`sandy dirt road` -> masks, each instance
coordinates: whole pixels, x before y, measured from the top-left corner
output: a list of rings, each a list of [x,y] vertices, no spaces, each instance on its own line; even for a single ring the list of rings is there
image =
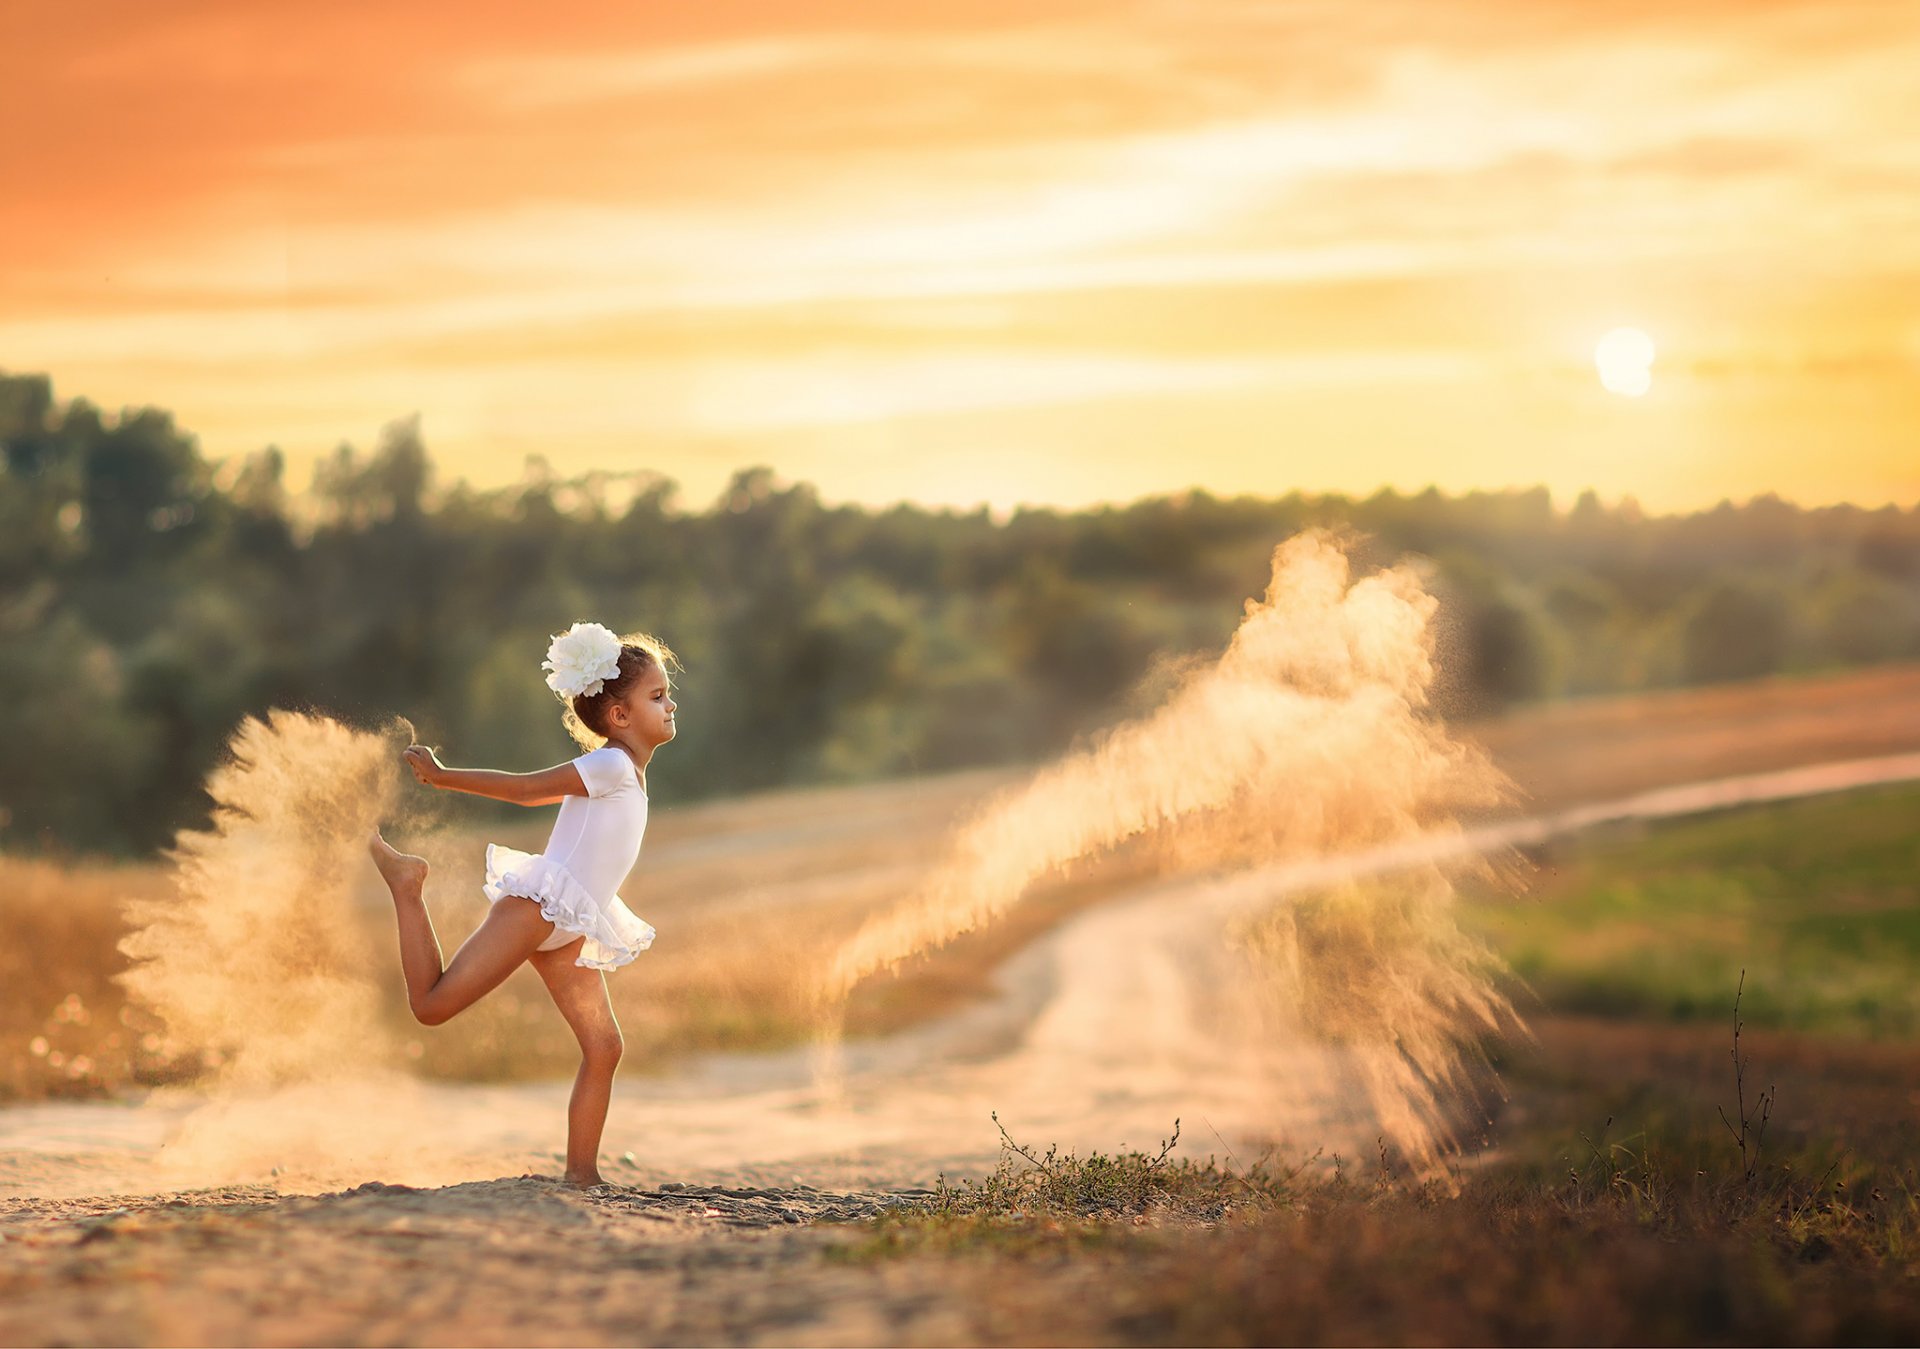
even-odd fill
[[[922,1188],[940,1173],[976,1176],[993,1167],[1001,1145],[993,1114],[1017,1137],[1083,1151],[1157,1147],[1180,1118],[1183,1154],[1247,1155],[1267,1145],[1369,1156],[1377,1125],[1335,1053],[1318,1047],[1250,1045],[1233,1031],[1241,1022],[1218,925],[1242,907],[1315,886],[1504,844],[1530,844],[1610,820],[1664,818],[1737,804],[1920,778],[1920,751],[1686,784],[1342,858],[1322,859],[1214,882],[1189,879],[1153,884],[1077,915],[1000,967],[996,996],[898,1036],[768,1053],[703,1055],[666,1076],[619,1080],[606,1138],[609,1180],[642,1188],[672,1183]],[[0,1197],[48,1199],[245,1183],[310,1194],[371,1181],[422,1186],[556,1169],[552,1122],[563,1114],[568,1084],[440,1085],[395,1076],[208,1101],[191,1092],[153,1092],[141,1104],[49,1103],[0,1112]],[[328,1125],[349,1110],[361,1122],[349,1140],[330,1137]]]

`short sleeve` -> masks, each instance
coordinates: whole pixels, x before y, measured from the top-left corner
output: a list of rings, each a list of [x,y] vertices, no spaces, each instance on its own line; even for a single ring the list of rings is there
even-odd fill
[[[587,789],[589,797],[597,798],[616,794],[631,786],[633,779],[632,770],[625,752],[614,746],[604,746],[581,755],[572,761]]]

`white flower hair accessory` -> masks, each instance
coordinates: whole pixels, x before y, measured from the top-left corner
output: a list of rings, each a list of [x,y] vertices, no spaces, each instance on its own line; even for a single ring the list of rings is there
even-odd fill
[[[541,667],[550,671],[545,681],[550,688],[564,697],[591,696],[600,692],[605,681],[618,675],[622,643],[617,635],[601,624],[577,622],[564,633],[554,637]]]

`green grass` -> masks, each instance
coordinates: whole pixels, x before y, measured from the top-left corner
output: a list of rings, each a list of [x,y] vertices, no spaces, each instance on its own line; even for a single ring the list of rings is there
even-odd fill
[[[1530,894],[1520,898],[1468,893],[1459,912],[1463,927],[1487,939],[1553,1010],[1663,1020],[1725,1018],[1741,969],[1747,971],[1742,1012],[1749,1023],[1879,1040],[1920,1036],[1920,786],[1903,784],[1750,807],[1634,828],[1600,830],[1549,846]]]

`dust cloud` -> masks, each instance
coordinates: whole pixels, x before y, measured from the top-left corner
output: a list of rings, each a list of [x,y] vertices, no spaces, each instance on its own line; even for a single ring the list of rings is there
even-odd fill
[[[1354,580],[1348,552],[1358,535],[1316,527],[1278,545],[1265,598],[1246,602],[1244,619],[1218,662],[1188,667],[1157,711],[1117,727],[986,805],[955,837],[948,857],[909,900],[868,920],[833,958],[818,989],[820,1063],[829,1077],[849,994],[861,981],[998,918],[1042,880],[1119,846],[1146,850],[1165,874],[1193,881],[1159,888],[1199,926],[1217,916],[1197,898],[1227,882],[1282,875],[1286,863],[1358,853],[1459,830],[1460,811],[1508,803],[1520,793],[1480,747],[1457,739],[1427,710],[1434,679],[1436,597],[1429,592],[1430,566],[1418,557]],[[1446,1106],[1471,1083],[1482,1033],[1525,1028],[1499,986],[1499,958],[1453,921],[1454,884],[1436,863],[1414,861],[1384,882],[1333,879],[1305,892],[1274,882],[1264,903],[1219,928],[1221,941],[1245,957],[1236,964],[1188,960],[1187,982],[1217,981],[1228,967],[1257,989],[1239,1036],[1337,1048],[1386,1136],[1420,1167],[1456,1141]],[[1104,1008],[1111,1035],[1130,1036],[1164,1009],[1139,1004]],[[1513,855],[1473,858],[1456,864],[1512,887],[1523,867]],[[1333,1089],[1294,1079],[1283,1090]]]
[[[208,1071],[191,1091],[205,1101],[164,1154],[180,1167],[223,1171],[258,1157],[323,1156],[344,1146],[362,1154],[372,1144],[365,1124],[391,1115],[352,1110],[346,1098],[385,1077],[389,1094],[406,1086],[393,1068],[402,1058],[377,972],[390,967],[391,919],[358,901],[365,884],[367,835],[395,807],[402,781],[397,752],[412,736],[402,721],[379,733],[351,728],[329,718],[276,709],[264,719],[246,718],[231,735],[225,758],[205,783],[214,805],[208,829],[180,831],[169,853],[175,892],[166,900],[129,900],[125,906],[130,931],[119,943],[131,966],[117,975],[131,999],[164,1022],[161,1050],[171,1056],[197,1056]]]

